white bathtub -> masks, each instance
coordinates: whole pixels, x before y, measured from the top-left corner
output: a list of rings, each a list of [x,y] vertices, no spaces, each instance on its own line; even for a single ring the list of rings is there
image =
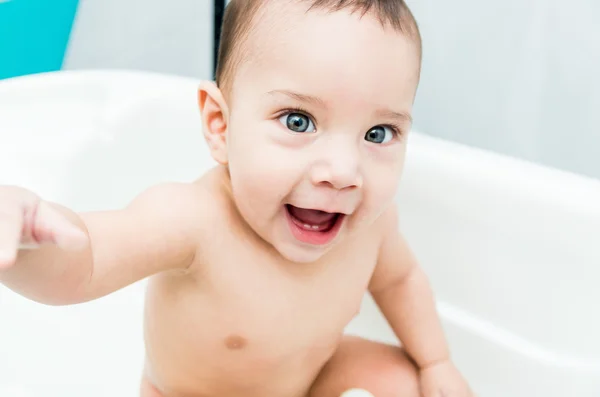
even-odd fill
[[[600,182],[571,175],[416,134],[411,135],[407,168],[399,198],[403,229],[433,283],[455,359],[481,397],[600,397],[600,288]],[[78,210],[121,207],[148,185],[165,180],[190,180],[212,165],[202,138],[196,98],[197,81],[157,75],[113,71],[45,74],[0,82],[0,184],[19,184]],[[141,327],[144,281],[100,300],[72,307],[45,307],[22,298],[0,286],[0,397],[42,396],[47,397],[136,397],[143,355]],[[348,327],[348,331],[388,342],[395,339],[367,296],[361,315]]]

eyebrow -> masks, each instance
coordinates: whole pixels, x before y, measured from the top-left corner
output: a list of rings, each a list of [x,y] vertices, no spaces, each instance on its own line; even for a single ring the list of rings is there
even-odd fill
[[[308,95],[303,94],[287,90],[274,90],[267,93],[267,94],[272,95],[283,95],[295,100],[306,103],[308,103],[322,107],[326,107],[325,101],[320,98],[314,96]]]
[[[269,95],[283,95],[295,100],[306,103],[308,103],[322,107],[327,107],[325,101],[318,97],[313,96],[299,93],[293,91],[287,90],[274,90],[267,93]],[[408,123],[412,124],[413,120],[412,116],[406,112],[398,112],[385,109],[387,110],[381,110],[377,112],[378,116],[385,118],[395,119],[401,122]]]
[[[409,113],[405,112],[398,112],[390,110],[383,110],[378,112],[378,114],[380,117],[396,119],[400,121],[401,122],[413,124],[413,119],[411,115]]]

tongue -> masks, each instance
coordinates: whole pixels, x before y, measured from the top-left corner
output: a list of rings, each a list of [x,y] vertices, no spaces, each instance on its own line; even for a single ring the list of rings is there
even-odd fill
[[[337,215],[333,213],[329,213],[317,210],[305,209],[300,208],[289,205],[288,207],[291,215],[303,223],[311,225],[322,225],[331,222]]]

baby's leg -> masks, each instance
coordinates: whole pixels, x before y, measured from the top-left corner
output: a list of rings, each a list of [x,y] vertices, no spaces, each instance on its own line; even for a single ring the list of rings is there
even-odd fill
[[[368,391],[376,397],[420,397],[417,369],[399,347],[374,342],[359,338],[346,336],[337,351],[329,362],[325,366],[313,385],[309,397],[339,397],[346,391],[350,389],[363,389]]]

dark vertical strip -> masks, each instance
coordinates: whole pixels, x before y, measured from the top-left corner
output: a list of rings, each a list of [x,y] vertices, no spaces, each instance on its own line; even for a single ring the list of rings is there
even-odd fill
[[[213,33],[213,78],[214,79],[216,75],[216,70],[218,58],[218,52],[224,13],[226,4],[226,0],[214,0],[214,17],[213,24],[214,28]]]

